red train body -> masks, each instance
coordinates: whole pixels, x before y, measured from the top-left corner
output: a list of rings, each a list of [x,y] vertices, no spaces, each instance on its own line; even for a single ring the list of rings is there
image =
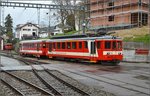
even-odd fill
[[[4,50],[13,50],[13,46],[12,43],[8,43],[4,44]]]
[[[21,45],[20,50],[20,54],[23,55],[27,54],[34,55],[38,57],[42,56],[46,56],[50,58],[60,57],[63,58],[73,59],[82,60],[80,59],[88,60],[91,62],[102,62],[100,63],[110,62],[113,64],[117,64],[123,59],[122,48],[122,40],[119,38],[118,38],[111,36],[104,36],[100,37],[92,37],[74,38],[66,38],[43,40],[36,40],[24,41],[20,42]]]

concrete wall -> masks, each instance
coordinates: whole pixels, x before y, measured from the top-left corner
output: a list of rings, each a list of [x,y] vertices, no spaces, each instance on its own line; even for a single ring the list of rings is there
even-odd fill
[[[126,49],[150,49],[150,45],[148,44],[141,43],[133,42],[123,42],[123,48]]]

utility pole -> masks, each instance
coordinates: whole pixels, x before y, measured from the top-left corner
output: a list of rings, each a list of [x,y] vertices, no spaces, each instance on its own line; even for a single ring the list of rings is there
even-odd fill
[[[49,21],[48,32],[48,37],[50,38],[51,35],[50,30],[50,12],[51,10],[49,8],[49,13],[48,17]]]

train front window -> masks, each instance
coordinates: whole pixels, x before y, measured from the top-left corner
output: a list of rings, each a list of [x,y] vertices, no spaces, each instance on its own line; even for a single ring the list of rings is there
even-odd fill
[[[122,44],[119,40],[117,43],[118,49],[121,49],[122,48]]]
[[[105,49],[110,49],[111,47],[111,42],[109,41],[105,41]]]
[[[112,49],[116,49],[117,48],[116,43],[117,45],[116,41],[113,41],[112,45]]]
[[[99,40],[97,43],[97,48],[100,49],[101,47],[101,42]]]

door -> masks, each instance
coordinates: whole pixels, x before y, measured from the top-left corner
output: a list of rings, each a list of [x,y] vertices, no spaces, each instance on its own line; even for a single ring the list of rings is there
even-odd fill
[[[91,41],[90,44],[90,56],[91,60],[90,58],[91,61],[96,61],[95,57],[96,53],[96,50],[95,41]]]

